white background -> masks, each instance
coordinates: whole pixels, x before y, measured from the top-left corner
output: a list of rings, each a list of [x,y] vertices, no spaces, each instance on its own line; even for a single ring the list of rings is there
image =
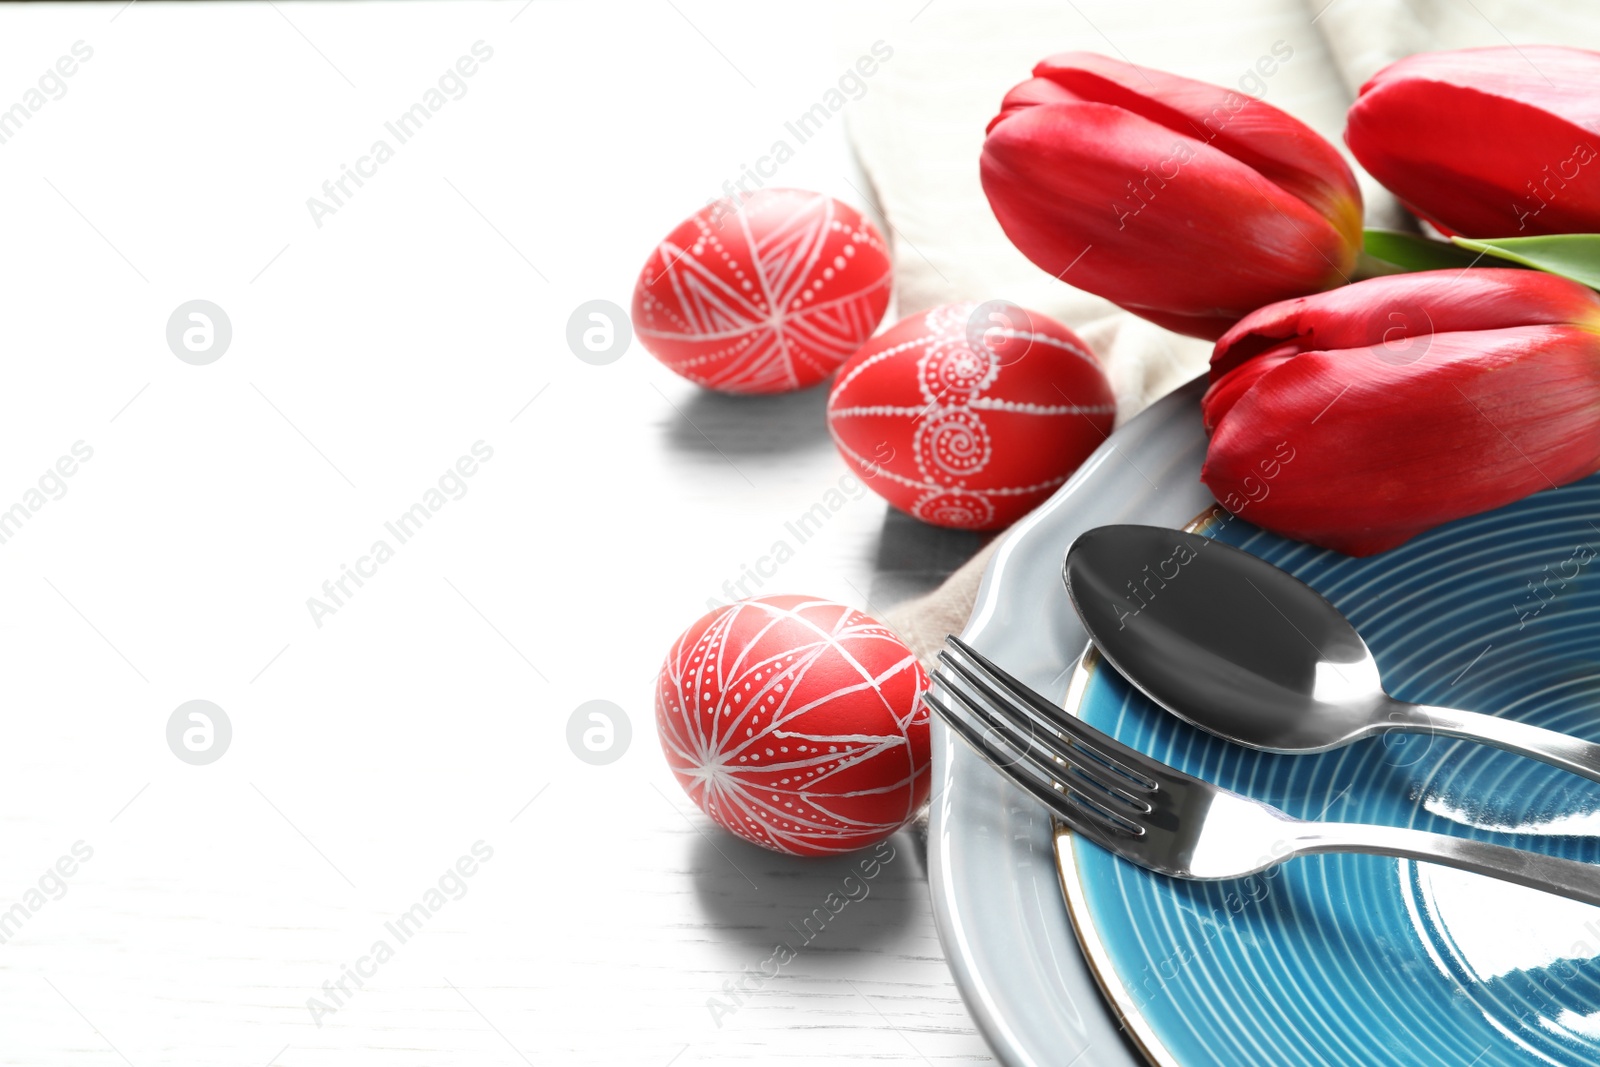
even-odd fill
[[[80,39],[94,55],[0,150],[5,223],[0,264],[0,510],[12,505],[80,439],[94,454],[0,551],[0,643],[6,663],[0,786],[0,911],[12,906],[80,839],[94,855],[0,950],[0,1062],[19,1064],[424,1064],[958,1061],[987,1059],[951,984],[929,916],[921,848],[907,830],[884,874],[793,963],[717,1027],[705,1004],[838,886],[851,861],[788,861],[732,840],[690,807],[658,754],[650,707],[652,677],[672,638],[846,472],[823,429],[823,391],[744,401],[701,394],[633,347],[613,366],[587,366],[565,347],[567,315],[591,298],[624,305],[650,246],[758,156],[874,42],[903,32],[924,0],[867,5],[515,1],[497,4],[9,5],[0,10],[0,109],[12,105]],[[849,504],[763,590],[815,594],[878,609],[934,582],[978,542],[929,534],[869,496]],[[305,1006],[479,839],[495,850],[467,887],[319,1029]],[[480,439],[494,455],[432,521],[319,629],[305,606],[450,467]],[[466,88],[337,212],[315,227],[306,205],[480,39],[495,50]],[[588,767],[567,749],[566,718],[589,699],[614,700],[632,720],[632,747],[612,766]],[[167,316],[197,297],[220,304],[232,321],[232,347],[209,367],[181,363],[166,346]],[[166,748],[168,715],[196,697],[225,708],[235,736],[220,762],[189,767]],[[777,178],[859,201],[839,115]]]

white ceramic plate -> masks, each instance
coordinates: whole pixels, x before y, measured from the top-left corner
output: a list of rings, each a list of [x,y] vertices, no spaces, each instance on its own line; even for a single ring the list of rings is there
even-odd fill
[[[1050,816],[1037,802],[1003,779],[935,720],[934,727],[934,797],[930,821],[930,863],[935,919],[950,967],[977,1024],[1002,1063],[1029,1067],[1142,1067],[1144,1061],[1127,1040],[1082,956],[1061,891]],[[1206,445],[1198,401],[1206,383],[1202,378],[1172,393],[1116,431],[1053,498],[1008,532],[988,567],[964,638],[1057,703],[1064,697],[1072,670],[1088,640],[1067,598],[1060,573],[1065,550],[1079,532],[1119,521],[1179,527],[1216,502],[1197,478]]]

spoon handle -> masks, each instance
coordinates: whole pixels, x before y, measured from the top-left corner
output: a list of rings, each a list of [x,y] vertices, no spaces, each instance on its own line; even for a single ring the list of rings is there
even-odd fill
[[[1390,721],[1399,729],[1484,743],[1533,758],[1600,782],[1600,745],[1555,731],[1518,721],[1485,714],[1435,706],[1410,705]]]

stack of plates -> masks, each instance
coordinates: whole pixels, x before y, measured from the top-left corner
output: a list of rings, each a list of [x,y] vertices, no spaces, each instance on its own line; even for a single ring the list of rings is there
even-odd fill
[[[1226,883],[1179,882],[1135,868],[1072,836],[941,727],[936,735],[932,859],[936,916],[957,981],[991,1044],[1005,1063],[1111,1067],[1335,1064],[1588,1065],[1600,1062],[1600,909],[1433,865],[1351,854],[1295,860],[1265,875]],[[1194,527],[1273,562],[1317,588],[1352,620],[1375,653],[1388,689],[1403,700],[1488,711],[1600,741],[1600,476],[1440,528],[1382,555],[1358,560],[1267,534],[1242,520],[1205,524],[1214,502],[1197,478],[1205,448],[1196,381],[1120,429],[1054,499],[1007,535],[987,574],[965,638],[1016,675],[1115,737],[1176,766],[1304,817],[1413,826],[1600,862],[1600,784],[1483,745],[1404,734],[1316,756],[1283,756],[1247,751],[1196,730],[1157,709],[1093,656],[1059,579],[1065,549],[1081,531],[1112,522]]]

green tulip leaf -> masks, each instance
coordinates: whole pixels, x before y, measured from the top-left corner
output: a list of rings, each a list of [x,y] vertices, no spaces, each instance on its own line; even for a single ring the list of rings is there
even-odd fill
[[[1476,257],[1469,252],[1452,244],[1398,231],[1368,229],[1363,231],[1363,252],[1369,256],[1408,271],[1462,268],[1470,266]]]
[[[1554,235],[1477,240],[1460,237],[1451,238],[1455,244],[1461,248],[1566,277],[1593,288],[1600,289],[1600,234],[1562,234]]]

